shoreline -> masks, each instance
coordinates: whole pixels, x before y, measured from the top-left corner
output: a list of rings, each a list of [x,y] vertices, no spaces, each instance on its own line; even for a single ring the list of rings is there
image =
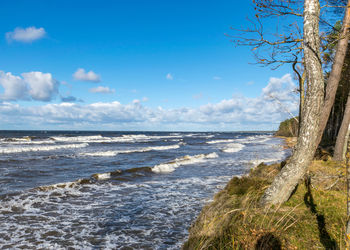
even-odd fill
[[[262,163],[252,168],[249,173],[239,177],[234,177],[226,184],[225,188],[215,194],[212,201],[204,207],[189,229],[189,236],[182,249],[311,249],[317,248],[336,249],[341,249],[345,247],[344,238],[346,215],[345,174],[345,166],[327,159],[313,161],[309,169],[308,176],[300,182],[295,192],[287,202],[278,207],[272,207],[266,210],[260,208],[258,202],[265,189],[272,183],[274,177],[286,163],[287,159],[279,163],[268,165]],[[296,143],[296,138],[275,136],[284,139],[286,148],[292,148]]]
[[[284,141],[284,147],[285,149],[292,148],[296,145],[297,141],[297,137],[292,137],[278,136],[274,136],[274,137],[283,139]]]

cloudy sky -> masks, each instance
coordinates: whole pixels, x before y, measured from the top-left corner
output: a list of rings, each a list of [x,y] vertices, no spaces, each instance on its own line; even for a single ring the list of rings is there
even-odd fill
[[[250,1],[219,1],[173,0],[166,1],[154,0],[118,0],[114,1],[106,0],[73,1],[5,0],[2,4],[2,14],[0,18],[0,129],[106,130],[207,131],[275,130],[280,121],[297,112],[297,101],[296,88],[290,66],[285,66],[275,70],[250,64],[255,61],[248,47],[235,47],[226,35],[232,33],[231,27],[240,28],[248,24],[246,17],[254,15]]]

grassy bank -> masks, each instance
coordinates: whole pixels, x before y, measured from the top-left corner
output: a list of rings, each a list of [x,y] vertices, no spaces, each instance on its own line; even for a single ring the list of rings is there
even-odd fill
[[[319,249],[344,249],[344,234],[346,218],[345,166],[329,160],[315,160],[312,164],[306,178],[300,182],[291,198],[282,206],[265,209],[260,208],[258,204],[259,199],[274,177],[286,163],[268,165],[262,164],[251,170],[249,174],[241,178],[233,177],[224,189],[215,195],[213,202],[204,207],[201,213],[190,229],[189,239],[184,245],[183,249]]]

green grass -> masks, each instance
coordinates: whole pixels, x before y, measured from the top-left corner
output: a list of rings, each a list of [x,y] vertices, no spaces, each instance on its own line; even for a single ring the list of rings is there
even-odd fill
[[[345,167],[331,161],[314,161],[305,180],[301,181],[292,197],[283,205],[266,209],[259,207],[258,202],[261,196],[281,168],[280,164],[268,165],[261,164],[252,170],[248,175],[241,178],[234,177],[223,190],[216,194],[213,202],[204,207],[201,213],[190,229],[189,240],[184,244],[183,249],[319,249],[344,249],[344,235],[346,216],[346,204],[345,181],[344,175]]]

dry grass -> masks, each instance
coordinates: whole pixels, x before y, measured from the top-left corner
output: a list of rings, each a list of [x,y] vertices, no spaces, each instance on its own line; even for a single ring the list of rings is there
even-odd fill
[[[279,207],[272,207],[268,209],[263,209],[258,206],[258,202],[263,192],[281,168],[281,164],[267,165],[261,164],[251,171],[248,176],[240,178],[234,177],[223,190],[216,194],[212,203],[205,206],[196,221],[191,227],[189,239],[184,245],[183,249],[343,249],[345,244],[343,240],[346,216],[346,201],[344,175],[345,167],[331,161],[314,161],[306,178],[298,186],[295,192],[288,202]]]
[[[282,138],[284,141],[284,145],[285,143],[284,147],[287,148],[292,148],[296,145],[297,141],[297,137],[289,137],[281,136],[277,136],[275,137]]]

